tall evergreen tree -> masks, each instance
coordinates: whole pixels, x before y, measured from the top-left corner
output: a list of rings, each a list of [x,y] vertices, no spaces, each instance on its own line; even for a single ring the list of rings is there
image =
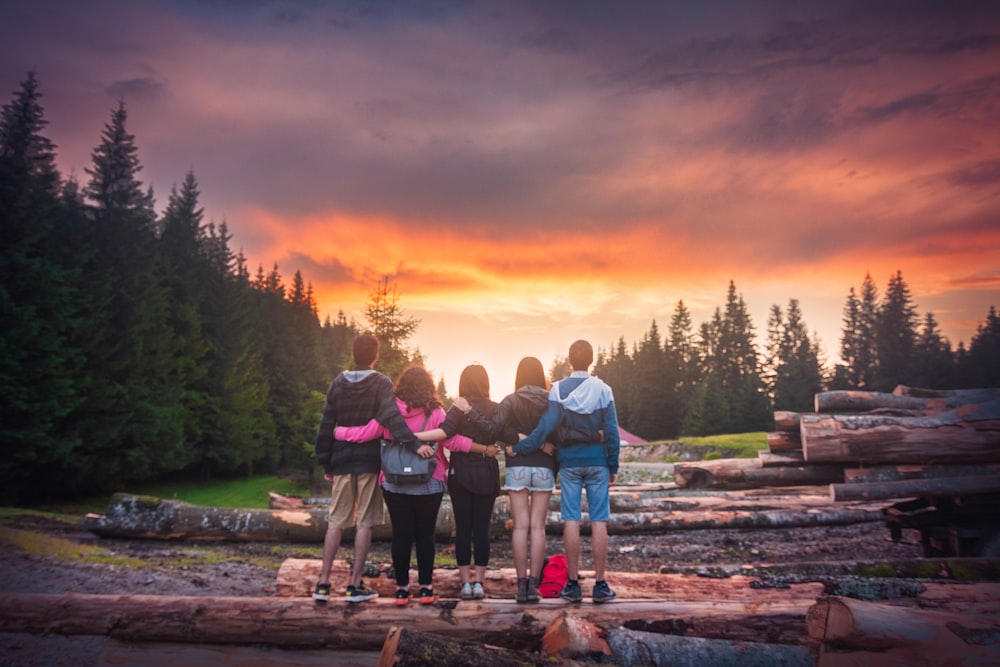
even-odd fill
[[[961,376],[968,387],[1000,387],[1000,316],[997,312],[996,307],[991,305],[985,321],[977,327],[976,333],[971,340],[967,352],[960,359]]]
[[[68,487],[69,479],[61,473],[81,441],[65,431],[64,420],[81,402],[82,389],[77,381],[84,352],[72,341],[81,319],[79,278],[73,266],[76,256],[88,254],[80,228],[83,222],[77,207],[63,203],[59,176],[55,166],[55,146],[43,133],[46,124],[38,84],[31,72],[0,116],[0,277],[0,437],[6,448],[0,467],[0,498],[23,499],[56,488]]]
[[[636,434],[646,439],[660,439],[668,437],[670,429],[668,409],[674,402],[674,389],[666,380],[666,360],[657,324],[654,320],[639,345],[634,361],[634,371],[632,381],[630,424]]]
[[[381,344],[378,366],[383,373],[394,379],[409,363],[422,363],[422,357],[408,349],[407,343],[419,324],[419,320],[406,315],[400,305],[395,284],[390,287],[387,275],[369,293],[369,299],[366,305],[365,316],[371,331],[379,340]]]
[[[915,346],[915,353],[910,376],[914,384],[921,387],[925,387],[946,389],[955,387],[955,377],[956,373],[955,358],[948,340],[942,336],[940,329],[933,313],[929,312],[925,315],[923,324]]]
[[[801,412],[812,411],[815,394],[822,391],[822,370],[820,365],[818,348],[810,338],[797,299],[790,299],[787,309],[787,315],[780,333],[773,398],[774,409]]]
[[[908,286],[903,279],[901,271],[890,278],[876,321],[876,336],[878,360],[877,382],[875,388],[880,391],[892,391],[897,385],[911,383],[911,366],[914,358],[918,319]]]

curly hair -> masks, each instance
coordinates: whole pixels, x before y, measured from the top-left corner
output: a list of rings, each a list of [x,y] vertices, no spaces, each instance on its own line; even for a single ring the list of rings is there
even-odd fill
[[[422,366],[409,366],[400,374],[395,387],[395,396],[405,402],[409,410],[423,409],[426,414],[430,414],[433,409],[444,406],[439,398],[431,375]]]

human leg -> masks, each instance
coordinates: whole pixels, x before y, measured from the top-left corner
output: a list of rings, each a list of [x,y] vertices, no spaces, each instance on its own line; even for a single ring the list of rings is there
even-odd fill
[[[530,553],[529,583],[527,593],[529,601],[536,601],[540,599],[537,586],[540,581],[547,550],[546,537],[546,530],[551,491],[531,491],[529,505],[530,539],[529,543]]]
[[[508,492],[512,519],[512,533],[511,537],[512,551],[516,575],[519,579],[528,577],[528,537],[531,526],[531,515],[530,511],[532,494],[526,489],[514,490]]]
[[[452,483],[449,487],[455,524],[455,556],[459,571],[462,584],[471,583],[472,542],[473,526],[473,495],[466,490],[460,484]]]
[[[356,516],[356,505],[355,488],[353,476],[349,475],[335,475],[331,483],[331,499],[327,519],[328,524],[324,540],[322,563],[314,599],[321,601],[328,599],[330,592],[329,579],[333,564],[342,539],[344,525],[350,525],[354,523]]]
[[[418,581],[421,587],[432,587],[435,552],[435,533],[438,513],[443,493],[414,496],[408,496],[414,509],[413,524],[413,534],[416,547],[416,553],[418,572]]]
[[[391,544],[391,554],[397,587],[407,589],[409,585],[409,577],[410,559],[414,538],[414,525],[415,513],[409,499],[413,497],[384,490],[383,494],[392,525]]]
[[[358,509],[357,525],[354,541],[354,559],[350,584],[356,588],[362,586],[362,582],[364,570],[371,543],[373,527],[384,523],[384,502],[381,488],[378,483],[378,473],[357,474],[356,485]]]

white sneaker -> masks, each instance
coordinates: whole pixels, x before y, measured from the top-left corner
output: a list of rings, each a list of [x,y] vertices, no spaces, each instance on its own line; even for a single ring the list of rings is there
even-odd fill
[[[473,599],[474,594],[472,585],[468,582],[462,584],[461,591],[460,595],[462,600],[468,600]]]
[[[475,599],[483,599],[485,596],[484,590],[481,582],[475,582],[472,586],[472,597]]]

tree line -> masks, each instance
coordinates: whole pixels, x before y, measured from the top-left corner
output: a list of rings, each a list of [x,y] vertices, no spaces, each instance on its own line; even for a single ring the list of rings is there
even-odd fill
[[[859,294],[850,287],[843,311],[839,363],[828,365],[818,338],[810,334],[797,299],[790,299],[786,308],[774,304],[770,307],[764,347],[758,351],[755,330],[743,299],[730,282],[724,308],[717,308],[711,320],[694,330],[689,312],[681,300],[674,309],[666,335],[662,337],[655,321],[641,340],[629,347],[622,337],[613,348],[599,350],[595,371],[614,389],[621,424],[647,440],[681,436],[771,430],[774,410],[811,412],[815,393],[830,390],[858,390],[890,392],[899,384],[938,389],[1000,387],[1000,318],[992,305],[967,347],[960,341],[956,348],[944,337],[932,311],[920,317],[901,271],[890,277],[881,297],[871,275],[865,275]]]
[[[321,322],[312,289],[297,270],[288,285],[276,265],[251,271],[242,252],[233,249],[227,222],[205,222],[193,171],[170,191],[162,215],[156,214],[153,189],[142,186],[136,138],[128,132],[125,102],[112,109],[81,182],[58,173],[55,146],[45,135],[46,121],[37,79],[30,72],[0,114],[0,322],[4,328],[0,351],[0,433],[5,453],[0,465],[0,500],[21,502],[119,490],[127,483],[178,476],[204,478],[290,469],[313,470],[313,443],[327,385],[336,372],[350,365],[351,341],[361,331],[373,331],[384,343],[379,368],[391,377],[422,356],[406,347],[419,322],[405,315],[388,277],[370,290],[365,327],[343,316]],[[895,382],[943,386],[997,386],[998,322],[993,308],[968,347],[953,352],[928,313],[920,330],[901,275],[880,299],[868,278],[857,297],[851,292],[845,312],[844,365],[826,374],[817,342],[809,337],[796,302],[771,310],[766,354],[759,355],[745,304],[731,283],[725,308],[696,331],[681,301],[662,340],[655,322],[640,342],[600,351],[596,369],[615,389],[622,425],[647,438],[767,429],[774,409],[795,409],[821,387],[889,388]]]

